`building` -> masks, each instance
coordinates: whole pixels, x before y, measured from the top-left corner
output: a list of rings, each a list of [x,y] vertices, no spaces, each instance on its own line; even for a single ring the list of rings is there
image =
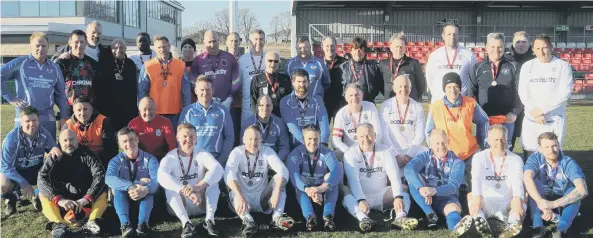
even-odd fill
[[[331,35],[337,38],[339,43],[344,43],[354,36],[361,36],[372,42],[383,42],[388,41],[391,35],[397,32],[404,31],[410,41],[437,42],[441,41],[441,25],[446,22],[454,22],[459,25],[460,42],[482,45],[488,32],[503,32],[509,43],[514,32],[524,30],[532,35],[544,33],[553,37],[555,43],[560,47],[577,48],[593,47],[593,2],[589,1],[434,1],[330,1],[306,1],[292,0],[291,5],[291,41],[293,45],[292,56],[296,55],[295,44],[297,37],[305,36],[310,38],[313,42],[319,42],[323,36]]]
[[[2,30],[0,35],[2,43],[1,48],[2,63],[6,63],[12,59],[29,53],[28,45],[30,33],[37,31],[46,32],[50,45],[50,54],[60,47],[67,44],[68,36],[75,29],[86,30],[86,25],[92,21],[97,20],[102,23],[103,29],[102,44],[110,44],[113,39],[118,37],[123,38],[131,45],[135,45],[135,38],[139,32],[148,32],[151,36],[158,35],[166,35],[174,46],[181,43],[182,29],[181,14],[184,8],[177,0],[152,0],[148,1],[128,0],[124,1],[106,0],[96,0],[74,1],[62,0],[58,1],[34,0],[8,0],[0,2],[1,14],[0,26]]]

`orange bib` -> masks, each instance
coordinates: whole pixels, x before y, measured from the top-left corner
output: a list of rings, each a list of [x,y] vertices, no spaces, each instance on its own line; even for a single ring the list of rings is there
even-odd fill
[[[150,79],[150,85],[149,96],[155,101],[156,107],[156,113],[160,115],[169,114],[179,114],[183,107],[181,92],[182,82],[185,71],[185,63],[178,59],[172,59],[167,66],[163,65],[163,70],[157,58],[154,58],[145,63],[146,71]],[[167,72],[166,81],[163,71]]]
[[[472,98],[462,96],[462,103],[460,107],[453,108],[449,108],[449,110],[453,116],[459,115],[459,118],[456,120],[450,115],[443,101],[446,99],[441,99],[430,105],[430,108],[436,130],[437,129],[445,131],[448,136],[450,141],[449,144],[450,150],[456,153],[458,157],[464,160],[468,158],[476,152],[479,148],[477,141],[472,132],[474,110],[477,102]]]
[[[83,131],[79,128],[78,124],[71,119],[67,120],[66,124],[69,130],[76,132],[79,143],[89,148],[93,152],[98,156],[98,153],[103,151],[103,143],[102,139],[103,123],[105,116],[99,114],[91,124],[90,127]]]

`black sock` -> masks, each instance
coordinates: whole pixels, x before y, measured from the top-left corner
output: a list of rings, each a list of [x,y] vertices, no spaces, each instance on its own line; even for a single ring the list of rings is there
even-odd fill
[[[16,195],[12,192],[8,192],[10,193],[5,193],[0,195],[3,199],[5,199],[9,201],[9,203],[14,204],[16,204],[17,200],[17,199]]]

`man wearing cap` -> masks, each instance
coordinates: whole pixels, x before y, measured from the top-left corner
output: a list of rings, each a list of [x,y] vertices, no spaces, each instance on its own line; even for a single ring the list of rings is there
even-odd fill
[[[487,43],[486,45],[488,56],[486,60],[475,65],[475,69],[470,74],[470,80],[467,92],[467,96],[474,98],[483,109],[489,117],[489,125],[502,124],[507,128],[508,134],[507,140],[511,141],[515,123],[517,116],[522,110],[522,106],[517,92],[518,80],[518,69],[515,62],[508,61],[503,55],[504,43],[504,36],[499,33],[490,33],[487,37]]]
[[[436,101],[430,105],[430,110],[427,119],[425,135],[428,139],[432,130],[437,129],[445,131],[450,141],[450,148],[460,159],[465,161],[466,165],[465,167],[466,171],[465,184],[468,185],[471,168],[471,157],[484,146],[486,133],[489,127],[488,117],[486,114],[474,99],[469,97],[461,96],[461,90],[462,84],[460,76],[457,73],[451,72],[444,75],[443,80],[443,88],[445,95],[443,98]],[[477,139],[472,133],[472,125],[476,123]]]
[[[204,39],[203,41],[205,49],[203,53],[196,57],[191,67],[191,81],[195,81],[195,78],[200,75],[206,75],[213,85],[213,98],[215,102],[218,102],[228,109],[230,109],[234,95],[240,90],[239,68],[234,56],[227,52],[220,50],[218,38],[214,32],[210,30],[204,33]]]

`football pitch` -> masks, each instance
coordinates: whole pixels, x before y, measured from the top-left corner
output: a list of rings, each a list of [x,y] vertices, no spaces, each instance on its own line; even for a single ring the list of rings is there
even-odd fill
[[[302,232],[303,227],[302,221],[294,227],[293,231],[286,233],[273,230],[263,231],[256,236],[261,237],[299,236],[306,237],[410,237],[423,238],[448,237],[450,233],[446,228],[443,219],[439,219],[439,225],[437,229],[427,230],[423,228],[424,222],[420,222],[419,229],[415,231],[400,231],[386,228],[382,221],[381,214],[371,214],[372,218],[379,221],[376,231],[364,235],[359,233],[356,220],[344,211],[341,204],[337,204],[336,223],[339,231],[333,232]],[[567,128],[566,137],[563,147],[565,153],[577,160],[586,176],[590,194],[593,189],[593,103],[589,102],[571,101],[567,111]],[[41,212],[36,212],[32,205],[18,207],[18,213],[14,214],[7,218],[2,213],[0,235],[9,238],[48,237],[50,232],[44,228],[47,220]],[[580,216],[576,218],[569,233],[569,237],[593,237],[593,201],[590,197],[581,202]],[[225,237],[234,236],[240,236],[241,220],[229,213],[225,202],[219,202],[216,223],[217,227]],[[150,237],[179,237],[181,232],[181,224],[175,217],[152,213],[153,217],[158,215],[158,221],[151,225],[154,231]],[[119,237],[119,221],[113,207],[109,207],[101,222],[104,235],[100,237]],[[3,139],[13,126],[14,111],[12,106],[8,104],[0,105],[1,127],[1,138]],[[287,212],[298,219],[302,219],[297,203],[287,203]],[[521,237],[531,237],[530,221],[526,221]],[[411,216],[418,217],[423,217],[417,208],[413,208]],[[268,217],[259,219],[256,215],[256,221],[261,224],[270,222]],[[80,233],[73,237],[92,237],[87,233]],[[204,218],[196,218],[193,222],[201,222]],[[549,225],[547,229],[553,229],[553,225]],[[4,211],[4,204],[2,204],[2,212]]]

